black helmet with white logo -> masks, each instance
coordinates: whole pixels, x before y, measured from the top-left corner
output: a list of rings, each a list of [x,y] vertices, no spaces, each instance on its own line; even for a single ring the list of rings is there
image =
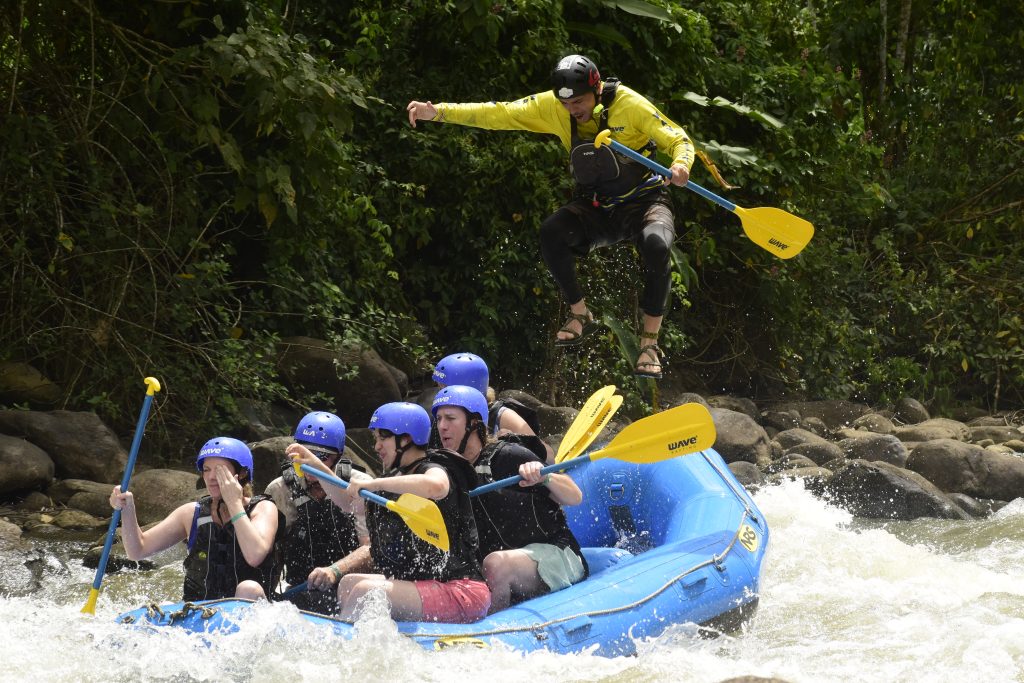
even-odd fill
[[[570,55],[561,59],[552,71],[551,78],[552,89],[556,97],[560,99],[571,99],[587,93],[597,93],[601,80],[600,72],[592,60],[582,55]]]

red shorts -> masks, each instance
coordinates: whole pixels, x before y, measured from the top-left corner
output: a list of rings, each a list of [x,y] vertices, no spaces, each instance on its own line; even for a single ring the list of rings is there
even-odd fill
[[[432,580],[413,581],[422,603],[422,620],[449,623],[471,623],[482,619],[489,611],[491,600],[490,591],[485,582],[471,579],[460,579],[447,582]]]

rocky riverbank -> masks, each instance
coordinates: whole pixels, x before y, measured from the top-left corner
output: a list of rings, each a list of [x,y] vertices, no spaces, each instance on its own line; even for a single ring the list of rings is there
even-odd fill
[[[1024,493],[1024,431],[1012,415],[985,416],[966,422],[929,415],[920,403],[908,399],[895,409],[881,409],[840,401],[798,402],[761,407],[746,398],[684,394],[670,403],[699,402],[710,408],[718,431],[715,447],[744,486],[767,486],[783,477],[802,477],[813,492],[838,502],[859,517],[909,519],[920,517],[961,518],[984,515]],[[102,528],[111,514],[107,501],[111,487],[119,481],[126,459],[125,450],[112,431],[91,412],[0,410],[0,496],[5,502],[0,515],[24,530],[37,533]],[[138,498],[140,519],[145,524],[157,521],[178,505],[196,497],[199,478],[194,470],[146,469],[141,463],[130,485]],[[573,407],[549,406],[522,391],[506,391],[499,396],[513,398],[535,409],[545,438],[556,449],[562,433],[577,414]],[[290,436],[276,436],[251,442],[255,461],[257,491],[279,473]],[[381,468],[370,447],[372,437],[367,429],[351,428],[347,456],[373,473]],[[609,440],[629,422],[618,415],[597,441]],[[434,392],[429,390],[417,399],[428,406]]]
[[[694,401],[710,407],[717,429],[716,449],[747,488],[772,485],[784,478],[801,478],[809,489],[861,517],[906,520],[923,517],[962,519],[984,516],[1024,494],[1024,432],[1020,413],[977,416],[967,421],[931,415],[920,402],[906,398],[894,406],[876,407],[843,401],[810,401],[762,404],[744,398],[686,393],[662,397],[663,408]],[[53,410],[0,410],[0,544],[18,543],[22,534],[45,538],[101,539],[111,513],[107,500],[112,486],[120,481],[127,458],[125,445],[94,413]],[[375,405],[405,398],[429,407],[435,389],[410,395],[408,377],[366,349],[354,360],[360,370],[349,379],[323,384],[336,358],[315,340],[292,339],[282,371],[294,385],[307,387],[315,377],[319,393],[332,397],[333,408],[349,423],[347,455],[355,463],[378,475],[381,467],[372,449],[372,435],[364,427]],[[255,487],[258,492],[280,473],[292,429],[299,415],[266,406],[249,406],[248,421],[232,432],[252,445],[255,465]],[[145,446],[131,484],[143,524],[155,523],[179,505],[200,495],[201,481],[193,468],[163,469],[147,467]],[[561,436],[578,412],[574,407],[548,405],[523,391],[504,391],[498,398],[513,398],[536,410],[542,435],[556,450]],[[596,442],[610,439],[630,421],[617,415]],[[114,552],[112,569],[125,562]]]

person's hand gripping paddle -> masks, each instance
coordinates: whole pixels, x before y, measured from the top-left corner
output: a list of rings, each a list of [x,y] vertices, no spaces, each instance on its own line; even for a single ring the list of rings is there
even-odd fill
[[[696,403],[687,403],[639,420],[628,426],[615,436],[609,444],[602,449],[590,454],[547,466],[540,470],[541,474],[560,472],[583,465],[591,461],[609,457],[631,463],[648,464],[704,450],[712,446],[717,436],[712,417],[705,407]],[[522,476],[516,475],[475,488],[469,494],[473,497],[515,484],[522,480]]]

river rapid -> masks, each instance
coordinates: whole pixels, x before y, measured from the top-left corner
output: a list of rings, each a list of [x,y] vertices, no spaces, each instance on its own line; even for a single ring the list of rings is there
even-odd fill
[[[1018,499],[986,520],[964,522],[926,519],[895,523],[866,522],[811,496],[797,480],[758,491],[754,498],[768,520],[772,534],[758,613],[740,633],[711,640],[695,638],[692,628],[681,627],[641,645],[638,657],[610,659],[588,655],[521,654],[503,649],[426,652],[400,636],[386,617],[373,615],[360,622],[357,638],[343,642],[304,622],[290,605],[263,605],[252,611],[239,633],[220,637],[210,647],[194,636],[172,630],[153,633],[137,631],[113,623],[117,614],[154,600],[180,598],[182,554],[172,550],[156,559],[160,568],[151,572],[122,572],[105,578],[95,617],[81,614],[94,573],[80,564],[86,544],[33,540],[45,566],[37,588],[20,554],[0,555],[0,681],[96,681],[129,680],[198,681],[358,680],[362,683],[413,681],[623,681],[719,681],[740,675],[774,676],[791,682],[834,681],[1024,682],[1024,500]]]

